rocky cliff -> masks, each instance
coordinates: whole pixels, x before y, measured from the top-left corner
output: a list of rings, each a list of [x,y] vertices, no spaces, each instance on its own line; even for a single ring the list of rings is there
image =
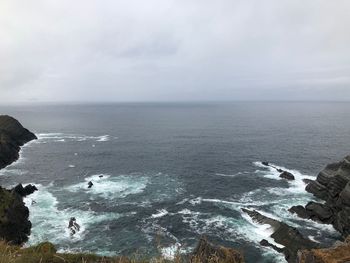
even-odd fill
[[[259,242],[263,246],[270,247],[280,253],[284,254],[287,261],[291,263],[295,263],[297,259],[299,249],[300,250],[306,250],[320,247],[319,245],[301,234],[297,229],[277,220],[268,217],[254,210],[249,210],[243,208],[242,211],[248,214],[254,222],[264,225],[270,225],[273,232],[270,236],[276,243],[284,247],[280,247],[275,245],[264,239]]]
[[[26,143],[37,138],[34,134],[22,126],[17,120],[12,117],[5,115],[0,115],[0,169],[1,169],[12,163],[18,159],[19,155],[20,147]]]
[[[29,185],[24,187],[20,184],[10,190],[5,189],[0,186],[0,238],[14,244],[21,244],[27,241],[31,227],[31,223],[28,219],[29,215],[29,211],[23,202],[23,197],[37,190],[35,186]],[[34,134],[26,129],[15,119],[9,116],[4,115],[0,115],[0,169],[5,167],[18,159],[19,155],[20,147],[26,143],[37,138]]]
[[[318,175],[316,181],[310,181],[306,187],[306,191],[311,193],[318,198],[325,202],[309,202],[305,207],[301,206],[295,206],[290,209],[290,211],[297,214],[301,217],[314,220],[319,222],[333,225],[335,229],[339,231],[345,239],[350,233],[350,156],[346,156],[342,161],[327,165]]]

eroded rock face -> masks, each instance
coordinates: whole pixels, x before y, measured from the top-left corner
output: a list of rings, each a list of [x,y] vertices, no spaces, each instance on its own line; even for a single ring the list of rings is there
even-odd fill
[[[300,217],[311,219],[319,222],[331,224],[342,234],[344,238],[350,234],[350,156],[346,156],[342,161],[327,165],[318,175],[316,180],[311,182],[306,186],[306,190],[315,196],[325,201],[325,203],[321,203],[309,202],[304,209],[300,207],[292,207],[289,211],[297,213]]]
[[[265,216],[254,210],[242,209],[242,211],[246,213],[251,217],[254,222],[261,224],[266,224],[270,225],[273,230],[273,233],[270,237],[274,239],[275,242],[285,247],[281,248],[270,243],[266,240],[263,240],[259,243],[264,246],[268,246],[276,250],[276,251],[284,254],[287,261],[295,263],[298,255],[298,251],[302,249],[308,249],[317,248],[319,245],[307,238],[303,237],[301,233],[297,229],[277,220]]]
[[[37,138],[34,134],[25,128],[15,119],[9,116],[5,115],[0,115],[0,170],[18,159],[19,155],[20,147],[26,143]]]
[[[242,254],[238,251],[234,249],[221,246],[216,246],[212,244],[204,237],[202,237],[199,242],[192,255],[190,262],[194,263],[198,262],[205,263],[213,262],[232,263],[244,263],[244,258]]]
[[[19,245],[27,241],[31,228],[31,223],[28,219],[29,215],[29,211],[23,202],[23,198],[37,190],[36,186],[30,185],[23,187],[20,183],[14,189],[10,190],[5,189],[0,186],[0,239],[3,239],[13,244]],[[6,115],[0,115],[0,169],[5,167],[18,159],[19,155],[20,147],[26,143],[37,138],[34,134],[26,129],[15,119]]]

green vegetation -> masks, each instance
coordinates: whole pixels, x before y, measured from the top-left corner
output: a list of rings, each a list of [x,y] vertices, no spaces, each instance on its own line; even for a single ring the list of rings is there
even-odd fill
[[[57,253],[55,246],[52,243],[48,242],[41,243],[36,246],[26,248],[22,248],[19,246],[10,245],[4,241],[0,241],[0,263],[189,263],[187,262],[196,263],[241,263],[245,261],[232,258],[229,250],[227,250],[227,254],[225,259],[219,257],[214,254],[208,257],[201,255],[197,257],[192,257],[177,255],[174,260],[168,260],[161,257],[155,257],[146,259],[141,256],[136,254],[131,257],[102,257],[97,255],[84,253],[77,254],[65,253]]]
[[[150,262],[155,263],[163,263],[170,262],[162,258],[143,259],[136,255],[130,258],[126,257],[103,257],[92,254],[81,253],[79,254],[61,253],[57,253],[56,249],[52,243],[46,242],[40,244],[36,246],[27,248],[22,248],[18,246],[12,246],[5,242],[1,241],[0,244],[0,263],[70,263],[146,263]],[[171,262],[178,263],[185,262],[180,256]]]

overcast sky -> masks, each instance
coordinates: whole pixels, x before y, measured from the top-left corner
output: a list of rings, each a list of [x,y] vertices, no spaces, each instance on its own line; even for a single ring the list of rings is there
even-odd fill
[[[55,0],[0,0],[0,101],[14,102],[25,101],[187,101],[227,100],[350,100],[350,0],[151,0]]]

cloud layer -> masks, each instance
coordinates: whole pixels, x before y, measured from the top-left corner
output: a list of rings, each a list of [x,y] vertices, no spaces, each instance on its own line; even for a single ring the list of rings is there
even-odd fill
[[[178,101],[217,100],[350,100],[350,2],[346,0],[333,1],[325,0],[285,0],[250,1],[244,0],[152,0],[106,1],[78,0],[39,0],[33,1],[5,0],[0,2],[0,96],[9,102],[24,101]]]

